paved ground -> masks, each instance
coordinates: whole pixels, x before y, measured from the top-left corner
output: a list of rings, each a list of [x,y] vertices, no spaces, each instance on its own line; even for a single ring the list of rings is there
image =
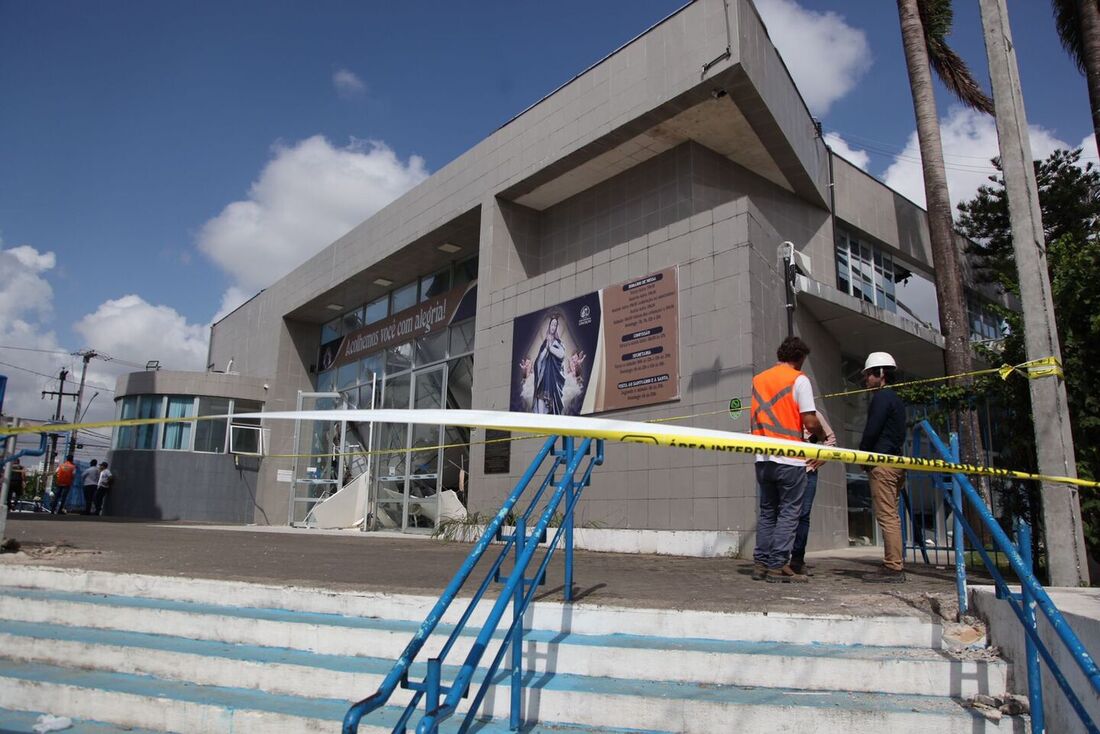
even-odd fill
[[[0,563],[21,563],[160,575],[233,579],[258,582],[435,595],[440,593],[470,550],[470,545],[416,537],[274,528],[231,528],[180,523],[127,522],[104,518],[19,514],[8,517],[7,536],[22,543],[22,552],[0,555]],[[579,602],[600,604],[727,611],[805,612],[809,613],[925,615],[942,606],[949,617],[954,614],[954,569],[911,565],[907,584],[882,587],[861,582],[860,574],[876,567],[881,558],[878,547],[811,554],[816,574],[808,584],[768,584],[750,580],[751,563],[740,560],[576,552],[576,582]],[[550,567],[544,599],[561,599],[562,569],[559,553]]]

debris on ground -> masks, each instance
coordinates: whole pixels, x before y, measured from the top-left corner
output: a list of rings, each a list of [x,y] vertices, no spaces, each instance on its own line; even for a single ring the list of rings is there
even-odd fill
[[[17,553],[20,549],[20,542],[14,538],[8,538],[0,542],[0,553]]]
[[[22,546],[20,555],[36,559],[47,559],[78,555],[97,555],[103,552],[99,550],[78,548],[66,542],[62,541],[54,544],[26,544]]]
[[[1009,693],[1005,693],[993,696],[978,693],[966,701],[968,705],[988,720],[997,722],[1004,716],[1015,716],[1029,713],[1029,702],[1026,696]]]
[[[37,717],[36,722],[33,727],[33,731],[39,734],[43,734],[47,732],[60,731],[71,728],[73,725],[71,718],[62,716],[55,716],[51,714],[44,714]]]
[[[943,621],[942,626],[943,630],[942,641],[942,648],[953,651],[967,650],[972,651],[988,649],[988,642],[986,625],[979,619],[965,615],[957,622]]]

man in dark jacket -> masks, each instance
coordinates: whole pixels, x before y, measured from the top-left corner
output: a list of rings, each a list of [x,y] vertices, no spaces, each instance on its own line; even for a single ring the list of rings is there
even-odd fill
[[[890,353],[874,352],[867,357],[862,377],[867,388],[876,388],[869,403],[866,425],[858,448],[863,451],[895,455],[902,454],[906,429],[906,413],[904,404],[898,395],[887,386],[895,381],[896,363]],[[886,466],[867,466],[873,510],[884,542],[884,565],[879,571],[866,574],[863,581],[875,583],[903,583],[905,579],[903,560],[900,517],[898,511],[898,495],[904,485],[904,470]]]

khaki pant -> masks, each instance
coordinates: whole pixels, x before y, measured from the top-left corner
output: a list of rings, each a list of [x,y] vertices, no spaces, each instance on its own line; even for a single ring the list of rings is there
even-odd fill
[[[898,495],[904,484],[904,470],[882,466],[871,467],[868,472],[873,510],[883,539],[884,547],[884,566],[892,570],[899,571],[903,570],[903,557],[900,519],[898,511]]]

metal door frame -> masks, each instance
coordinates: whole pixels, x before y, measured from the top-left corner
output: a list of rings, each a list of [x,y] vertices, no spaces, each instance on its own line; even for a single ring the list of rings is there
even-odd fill
[[[299,483],[312,484],[335,484],[338,492],[341,485],[344,466],[344,448],[346,444],[346,421],[341,421],[341,427],[340,450],[337,465],[337,480],[308,480],[300,479],[298,474],[303,456],[301,452],[301,419],[295,419],[294,426],[294,441],[292,475],[288,511],[288,526],[295,526],[294,513],[295,505],[298,500],[297,489]],[[297,397],[297,411],[302,412],[304,399],[336,399],[338,408],[346,407],[346,402],[342,394],[338,392],[316,392],[299,390]],[[306,497],[307,502],[312,498]],[[316,422],[311,419],[310,423]]]
[[[391,377],[409,376],[409,396],[406,407],[412,410],[416,397],[416,385],[420,376],[439,371],[444,373],[439,394],[440,409],[446,409],[449,368],[446,360],[439,363],[419,368],[411,369],[407,372]],[[414,424],[405,424],[404,457],[404,472],[402,486],[402,515],[400,533],[409,532],[408,513],[410,496],[411,476],[412,433]],[[441,493],[443,450],[443,425],[437,425],[437,469],[435,474],[437,517],[437,525],[441,504]],[[385,405],[385,396],[391,378],[388,374],[383,384],[382,405]],[[377,515],[377,505],[379,493],[376,486],[373,492],[376,504],[374,510]],[[379,471],[379,476],[375,478],[375,483],[382,481],[383,477]]]

